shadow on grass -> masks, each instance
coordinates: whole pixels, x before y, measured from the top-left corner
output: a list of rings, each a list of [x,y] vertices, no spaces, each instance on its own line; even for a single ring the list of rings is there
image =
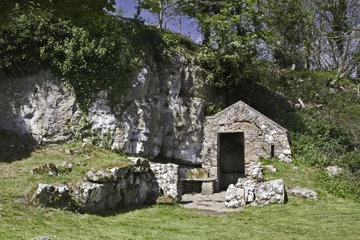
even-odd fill
[[[102,217],[109,217],[127,213],[139,210],[148,209],[153,207],[157,205],[155,203],[153,204],[149,204],[138,206],[120,207],[114,209],[103,211],[99,213],[85,213],[87,214],[94,215]]]
[[[20,135],[8,130],[0,129],[0,162],[6,162],[10,163],[12,162],[21,160],[25,158],[29,157],[34,150],[36,145],[34,140],[31,136],[27,135]]]

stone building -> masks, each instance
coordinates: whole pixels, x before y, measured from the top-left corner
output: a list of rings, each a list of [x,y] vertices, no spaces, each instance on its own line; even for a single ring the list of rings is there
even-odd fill
[[[289,134],[287,130],[243,102],[239,101],[213,116],[207,117],[204,126],[204,138],[202,154],[202,167],[209,170],[209,179],[214,179],[213,183],[208,181],[204,184],[214,184],[214,191],[225,190],[229,184],[236,183],[238,178],[242,177],[246,178],[250,177],[250,173],[252,166],[257,164],[260,157],[269,158],[277,158],[286,162],[291,162],[291,142]]]

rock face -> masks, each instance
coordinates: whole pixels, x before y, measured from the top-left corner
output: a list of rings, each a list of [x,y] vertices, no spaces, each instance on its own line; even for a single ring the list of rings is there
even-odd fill
[[[226,201],[225,206],[232,208],[245,207],[246,204],[249,204],[253,206],[261,206],[268,205],[274,203],[285,203],[285,186],[283,180],[281,179],[265,182],[258,183],[252,180],[243,179],[239,179],[236,185],[231,184],[227,189],[225,199]]]
[[[174,164],[169,164],[149,163],[148,159],[140,158],[130,158],[132,165],[121,167],[115,167],[110,169],[98,170],[93,169],[85,174],[85,181],[74,184],[64,185],[53,185],[40,184],[33,198],[43,206],[48,206],[63,209],[74,209],[85,212],[97,213],[119,207],[138,206],[155,202],[158,196],[163,196],[172,198],[176,201],[181,201],[181,192],[179,191],[178,172],[179,167]]]
[[[100,92],[97,99],[90,108],[88,116],[84,116],[80,110],[73,94],[62,85],[59,80],[49,72],[41,71],[35,75],[17,78],[1,79],[0,84],[0,128],[21,135],[31,136],[38,144],[57,143],[65,141],[81,135],[95,136],[101,145],[105,146],[131,154],[137,154],[149,157],[163,157],[176,159],[191,164],[199,164],[199,156],[202,146],[204,114],[204,101],[201,97],[204,82],[203,71],[194,64],[194,60],[179,55],[166,62],[156,62],[149,60],[142,70],[131,81],[128,93],[119,107],[112,111],[107,104],[107,91]]]
[[[0,125],[2,129],[14,132],[20,135],[31,136],[37,143],[41,144],[62,142],[68,140],[73,136],[69,127],[69,123],[76,121],[80,113],[77,106],[75,97],[61,85],[57,79],[49,72],[40,71],[37,75],[11,79],[1,79],[0,84]]]

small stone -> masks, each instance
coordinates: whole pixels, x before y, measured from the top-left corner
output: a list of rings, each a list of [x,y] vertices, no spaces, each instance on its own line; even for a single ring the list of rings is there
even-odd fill
[[[334,177],[338,176],[342,174],[344,169],[338,166],[329,166],[325,169],[327,169],[328,173],[329,176]]]
[[[30,172],[33,174],[45,174],[45,173],[49,175],[50,176],[57,175],[59,171],[59,170],[55,164],[53,163],[47,163],[35,168]]]
[[[230,201],[225,203],[225,206],[229,208],[235,208],[244,207],[245,205],[245,203],[244,202],[240,200],[240,201],[235,199],[231,199]]]
[[[264,168],[268,170],[268,171],[273,173],[277,172],[277,169],[272,165],[263,165]]]
[[[74,155],[75,153],[74,149],[65,149],[65,154],[70,155]]]
[[[50,237],[46,236],[40,236],[36,237],[31,239],[32,240],[51,240]]]

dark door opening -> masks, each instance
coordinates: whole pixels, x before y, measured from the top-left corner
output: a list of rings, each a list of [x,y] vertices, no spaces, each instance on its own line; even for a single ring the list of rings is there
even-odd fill
[[[219,153],[218,164],[219,170],[220,190],[226,190],[230,184],[235,184],[238,178],[245,176],[245,169],[244,146],[244,132],[236,132],[234,133],[220,133],[219,136],[219,143],[218,141]]]

